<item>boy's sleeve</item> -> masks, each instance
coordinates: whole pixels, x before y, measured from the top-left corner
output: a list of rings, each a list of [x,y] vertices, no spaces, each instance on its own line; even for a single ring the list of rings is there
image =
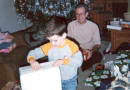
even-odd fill
[[[34,50],[29,51],[28,55],[27,56],[27,61],[29,62],[30,61],[39,59],[45,56],[45,55],[42,50],[41,47],[37,47],[39,48],[35,48]]]
[[[81,51],[79,49],[78,45],[77,45],[73,42],[72,41],[68,41],[68,44],[72,54],[71,57],[68,57],[69,61],[69,64],[72,65],[77,65],[75,66],[80,67],[83,61],[83,57]]]
[[[45,44],[40,47],[36,48],[35,49],[30,51],[27,56],[27,61],[29,62],[30,61],[39,59],[45,56],[48,56],[48,52],[52,47],[53,46],[49,43]]]
[[[45,55],[48,56],[48,51],[52,48],[52,44],[51,43],[47,43],[47,44],[41,46],[41,48]]]
[[[74,65],[78,67],[80,67],[82,65],[83,59],[82,53],[79,51],[77,52],[73,55],[74,56],[69,57],[70,63],[68,64],[73,65]]]

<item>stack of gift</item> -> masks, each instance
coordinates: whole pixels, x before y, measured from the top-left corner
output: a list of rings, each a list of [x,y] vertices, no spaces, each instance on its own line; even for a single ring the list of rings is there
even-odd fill
[[[117,60],[114,62],[116,66],[120,67],[119,68],[119,71],[114,70],[115,74],[117,71],[117,75],[115,76],[116,78],[113,82],[112,80],[111,87],[110,86],[108,90],[130,90],[130,73],[129,69],[130,61],[130,50],[124,50],[119,52],[118,51],[119,56],[117,56]]]
[[[102,79],[106,79],[110,77],[110,70],[102,69],[104,70],[96,70],[91,73],[90,76],[87,77],[85,81],[85,85],[88,86],[94,87],[95,88],[100,87],[100,84]]]
[[[121,73],[123,74],[127,74],[128,70],[129,70],[130,60],[130,50],[122,50],[118,52],[118,55],[116,59],[117,59],[115,62],[115,63],[119,68]]]
[[[111,73],[114,72],[115,72],[114,67],[114,66],[118,66],[119,68],[119,70],[123,76],[127,75],[129,69],[130,63],[130,50],[122,50],[118,52],[118,55],[116,59],[117,60],[106,62],[104,66],[105,66],[105,69],[103,69],[92,71],[92,73],[87,77],[85,81],[85,85],[87,86],[96,87],[94,88],[100,87],[101,81],[101,80],[106,79],[113,77],[115,76]]]

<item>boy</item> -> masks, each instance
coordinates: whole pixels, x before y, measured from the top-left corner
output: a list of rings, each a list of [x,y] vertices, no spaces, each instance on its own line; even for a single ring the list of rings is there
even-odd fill
[[[61,74],[62,86],[62,90],[76,90],[77,84],[77,70],[81,65],[83,60],[81,52],[79,50],[78,46],[73,42],[67,39],[66,40],[67,35],[66,30],[66,25],[65,18],[61,17],[55,17],[51,19],[46,26],[45,31],[46,29],[47,34],[47,38],[50,42],[43,45],[30,51],[27,57],[28,62],[29,62],[32,67],[32,69],[36,70],[40,69],[40,65],[39,64],[36,60],[42,57],[47,56],[49,61],[54,61],[53,66],[59,66]]]

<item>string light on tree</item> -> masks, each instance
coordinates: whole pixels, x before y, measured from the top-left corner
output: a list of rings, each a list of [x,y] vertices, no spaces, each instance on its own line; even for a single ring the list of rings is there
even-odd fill
[[[72,15],[72,12],[77,4],[83,1],[81,0],[14,0],[15,5],[16,9],[16,12],[19,14],[21,14],[30,19],[32,20],[30,21],[33,21],[37,19],[37,21],[42,18],[44,18],[44,21],[46,21],[45,17],[46,18],[48,18],[53,15],[62,16],[64,16],[68,18],[72,18],[73,20],[74,15]],[[39,13],[41,14],[42,12],[42,15],[40,17],[36,16],[40,14]],[[28,14],[32,13],[31,14],[31,15]]]

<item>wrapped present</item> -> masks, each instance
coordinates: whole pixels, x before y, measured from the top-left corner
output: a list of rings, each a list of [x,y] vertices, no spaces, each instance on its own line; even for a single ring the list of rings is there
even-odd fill
[[[101,81],[101,80],[106,79],[110,77],[110,70],[107,70],[103,69],[105,70],[98,70],[94,71],[90,74],[91,75],[87,77],[85,81],[85,86],[88,86],[96,88],[100,87]]]

